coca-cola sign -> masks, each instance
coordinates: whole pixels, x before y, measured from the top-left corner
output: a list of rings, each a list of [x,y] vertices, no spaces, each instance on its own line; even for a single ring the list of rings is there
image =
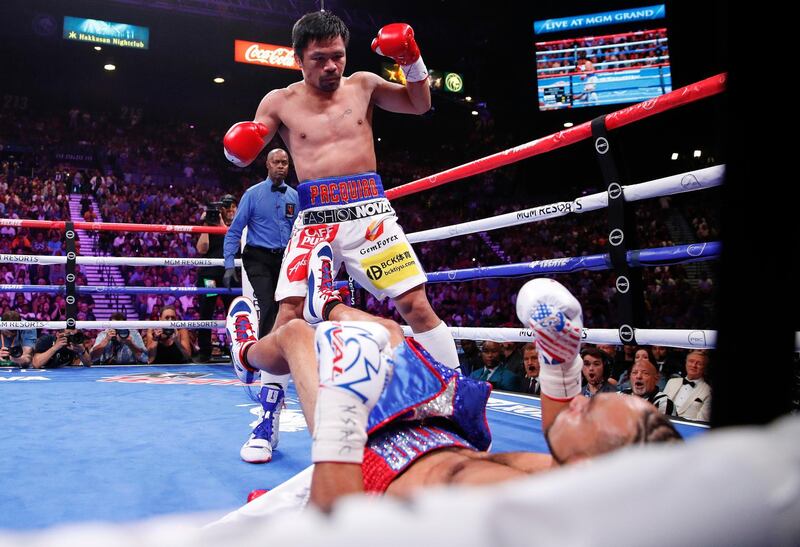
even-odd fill
[[[300,68],[295,61],[293,49],[290,47],[239,40],[235,40],[235,61],[243,63],[262,65],[281,68],[300,70]]]

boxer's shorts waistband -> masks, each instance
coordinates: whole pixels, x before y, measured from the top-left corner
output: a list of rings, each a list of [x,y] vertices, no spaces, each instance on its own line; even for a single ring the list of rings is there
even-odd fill
[[[377,215],[395,213],[387,199],[379,199],[374,201],[346,207],[333,207],[313,209],[302,212],[301,217],[304,225],[327,224],[338,223],[361,219]]]
[[[299,196],[300,211],[321,207],[347,206],[356,203],[384,197],[384,192],[380,176],[372,171],[358,174],[318,179],[302,182],[297,188]]]

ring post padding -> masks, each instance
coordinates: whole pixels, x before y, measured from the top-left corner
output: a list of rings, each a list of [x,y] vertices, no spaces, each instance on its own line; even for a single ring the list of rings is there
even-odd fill
[[[626,205],[622,182],[614,160],[612,146],[606,126],[606,116],[601,116],[591,121],[594,150],[608,194],[608,230],[607,247],[612,268],[615,274],[615,282],[620,338],[630,344],[636,344],[634,327],[643,323],[644,302],[642,276],[640,268],[633,268],[629,265],[628,248],[638,249],[636,228],[631,210]]]
[[[67,221],[65,224],[65,230],[64,234],[67,254],[67,259],[65,269],[65,281],[66,287],[65,294],[66,306],[65,308],[67,327],[72,329],[76,323],[77,309],[76,270],[76,261],[77,257],[75,241],[77,234],[73,222]]]

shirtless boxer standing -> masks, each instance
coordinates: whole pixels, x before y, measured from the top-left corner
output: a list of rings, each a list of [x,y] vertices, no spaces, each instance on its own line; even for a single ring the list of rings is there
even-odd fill
[[[342,495],[364,491],[404,496],[426,486],[454,483],[475,485],[499,482],[599,455],[626,445],[671,441],[681,439],[671,423],[646,401],[622,394],[599,394],[591,399],[580,396],[582,360],[578,354],[582,324],[580,304],[560,283],[549,279],[537,279],[523,286],[517,298],[517,314],[534,332],[541,365],[542,422],[551,455],[526,452],[488,454],[491,438],[484,411],[491,388],[489,384],[462,376],[438,363],[417,342],[404,341],[399,326],[390,320],[352,321],[371,317],[363,312],[338,305],[331,313],[335,320],[320,324],[315,332],[303,321],[292,321],[258,341],[252,330],[255,319],[247,310],[235,311],[242,298],[233,303],[227,320],[234,368],[241,378],[249,370],[265,368],[278,373],[291,370],[313,439],[311,460],[315,462],[310,489],[310,501],[326,510]]]
[[[299,181],[300,212],[282,262],[281,272],[275,293],[279,308],[273,331],[294,318],[305,317],[311,324],[327,319],[331,308],[342,301],[330,282],[343,262],[353,280],[379,298],[393,297],[396,308],[414,332],[414,337],[440,362],[455,370],[459,364],[455,345],[447,327],[430,307],[425,291],[426,276],[387,199],[377,172],[372,127],[373,106],[396,113],[423,114],[431,108],[431,96],[425,67],[411,27],[401,22],[382,27],[372,44],[374,52],[393,58],[404,70],[407,86],[391,83],[373,73],[360,72],[344,77],[349,31],[341,19],[326,10],[305,14],[293,27],[292,37],[295,56],[304,80],[267,93],[258,107],[254,120],[234,124],[223,139],[226,157],[239,167],[249,165],[276,133],[280,134],[292,155]],[[274,385],[275,392],[266,395],[273,403],[264,405],[266,417],[276,417],[263,425],[261,437],[272,438],[277,432],[277,417],[288,378],[262,375],[262,383]],[[331,244],[332,256],[322,272],[307,269],[311,249],[324,240]],[[251,438],[243,449],[243,456],[249,447],[264,454],[247,461],[269,461],[273,443]],[[322,274],[325,290],[316,292],[316,298],[306,298],[309,284]]]

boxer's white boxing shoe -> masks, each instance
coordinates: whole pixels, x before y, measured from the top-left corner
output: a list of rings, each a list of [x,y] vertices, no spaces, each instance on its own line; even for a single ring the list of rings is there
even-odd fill
[[[226,320],[226,328],[231,344],[230,350],[232,363],[235,374],[244,384],[250,384],[254,382],[255,378],[260,371],[247,364],[245,357],[246,350],[258,340],[258,324],[256,312],[252,301],[248,298],[240,296],[234,299],[228,309]]]
[[[374,406],[391,378],[392,362],[389,356],[389,331],[378,323],[353,321],[349,322],[324,322],[318,326],[315,336],[316,350],[319,365],[320,385],[315,413],[315,423],[312,448],[312,462],[335,462],[360,463],[363,459],[363,451],[367,438],[366,428],[369,412]]]
[[[541,366],[540,377],[542,393],[553,399],[568,400],[578,395],[581,389],[581,375],[582,361],[578,355],[583,331],[581,304],[561,283],[551,279],[539,278],[528,282],[521,288],[517,298],[516,307],[519,320],[534,331]]]
[[[284,391],[280,386],[272,385],[266,385],[261,388],[258,398],[263,410],[262,418],[240,450],[240,455],[243,460],[249,463],[266,463],[271,461],[273,450],[278,447],[280,414],[283,406],[285,396]]]
[[[338,291],[334,289],[333,278],[333,254],[330,244],[326,242],[321,242],[312,249],[309,255],[308,274],[307,282],[308,290],[303,311],[304,319],[310,324],[316,324],[326,320],[333,306],[343,301]]]

